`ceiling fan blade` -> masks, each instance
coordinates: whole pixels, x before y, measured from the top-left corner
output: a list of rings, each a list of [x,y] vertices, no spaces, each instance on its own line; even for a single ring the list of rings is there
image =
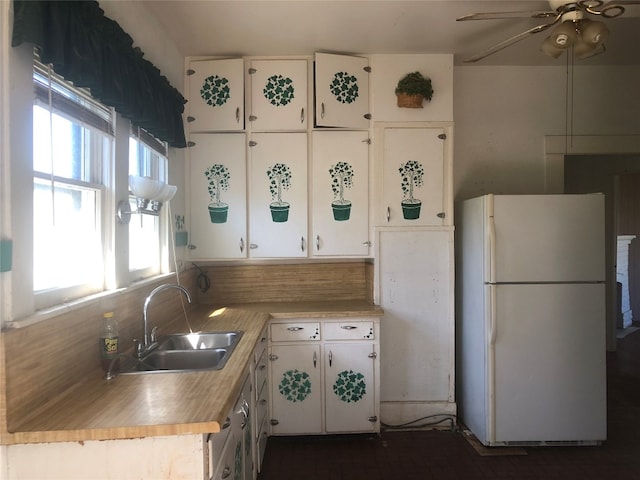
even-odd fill
[[[505,12],[496,12],[474,13],[465,15],[456,19],[457,21],[480,20],[502,19],[519,18],[546,18],[556,16],[558,12],[552,11],[507,11]]]
[[[465,63],[471,63],[476,62],[482,59],[514,44],[526,38],[531,35],[544,31],[551,27],[560,21],[562,17],[562,14],[556,14],[556,18],[552,22],[536,26],[496,44],[485,50],[464,60]]]

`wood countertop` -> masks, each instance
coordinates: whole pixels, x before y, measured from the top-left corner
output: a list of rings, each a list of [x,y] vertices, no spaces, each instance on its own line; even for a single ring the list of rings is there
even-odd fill
[[[301,303],[279,304],[275,303],[253,304],[230,306],[196,305],[189,312],[192,329],[199,331],[240,330],[244,333],[224,368],[216,371],[122,375],[107,381],[99,375],[84,380],[35,410],[16,427],[12,434],[12,443],[33,443],[136,438],[154,436],[215,433],[219,431],[240,390],[261,332],[271,318],[382,316],[382,311],[379,307],[361,302],[320,302],[311,304]]]

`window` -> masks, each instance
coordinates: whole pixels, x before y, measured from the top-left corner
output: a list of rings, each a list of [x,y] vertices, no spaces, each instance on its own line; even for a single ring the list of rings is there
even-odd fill
[[[47,306],[103,289],[105,282],[105,232],[103,207],[107,199],[114,136],[111,110],[95,101],[86,93],[70,84],[36,61],[33,76],[36,98],[33,108],[33,155],[34,287],[37,308]]]
[[[157,216],[148,214],[132,215],[131,221],[129,225],[129,264],[130,276],[132,280],[160,273],[162,248],[165,236],[160,228],[161,224],[160,219],[162,215],[166,215],[166,205]],[[167,169],[166,146],[141,129],[134,129],[129,140],[129,174],[147,177],[163,182],[167,182]],[[136,197],[130,196],[131,211],[136,211]]]

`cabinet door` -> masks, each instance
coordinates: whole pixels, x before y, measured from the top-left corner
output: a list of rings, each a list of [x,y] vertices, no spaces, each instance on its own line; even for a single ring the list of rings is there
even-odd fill
[[[316,125],[323,126],[361,128],[368,128],[370,118],[368,93],[369,87],[368,58],[320,53],[315,53]]]
[[[453,230],[407,229],[382,229],[377,237],[376,270],[378,289],[376,301],[384,310],[384,320],[380,324],[380,339],[381,351],[385,352],[385,361],[381,363],[381,401],[398,403],[407,402],[415,404],[440,402],[445,405],[454,401],[454,371],[453,282]],[[388,419],[394,423],[403,422],[404,418]]]
[[[192,134],[190,138],[194,145],[189,148],[190,170],[190,218],[191,244],[194,248],[191,252],[191,259],[245,258],[247,254],[246,235],[246,138],[244,133],[229,133],[225,134]]]
[[[306,130],[308,113],[307,108],[307,60],[256,60],[251,62],[250,70],[251,90],[251,114],[249,118],[252,130]]]
[[[378,225],[399,226],[414,226],[421,225],[438,226],[447,225],[449,221],[448,202],[446,198],[448,181],[448,170],[445,166],[445,152],[447,137],[444,128],[423,127],[425,128],[387,128],[376,130],[376,138],[382,137],[382,155],[378,162],[381,171],[382,199],[378,220]]]
[[[250,235],[251,248],[250,257],[255,258],[280,257],[307,257],[307,140],[306,133],[261,133],[252,135],[249,151],[251,156]]]
[[[316,434],[322,432],[321,404],[320,347],[317,343],[312,345],[272,345],[270,353],[271,411],[272,433],[276,435],[281,434]]]
[[[375,398],[374,371],[376,359],[375,346],[370,342],[361,342],[357,343],[329,343],[324,346],[325,387],[325,428],[327,433],[375,431],[377,423],[377,413],[375,409]]]
[[[368,132],[352,131],[320,132],[316,130],[313,134],[313,171],[312,178],[313,200],[312,223],[312,249],[314,256],[333,255],[352,255],[365,256],[369,254],[369,204]]]
[[[190,62],[187,72],[187,81],[188,87],[187,120],[190,132],[244,130],[244,86],[243,59],[227,59],[225,60],[200,60]]]

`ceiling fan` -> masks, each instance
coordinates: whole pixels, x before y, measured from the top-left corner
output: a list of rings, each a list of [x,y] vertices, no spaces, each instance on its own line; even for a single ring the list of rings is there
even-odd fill
[[[492,46],[465,60],[465,62],[476,62],[516,43],[530,36],[553,28],[550,34],[543,42],[540,50],[547,55],[556,58],[569,47],[573,47],[575,56],[579,58],[586,58],[596,55],[605,51],[604,43],[608,36],[609,30],[603,22],[592,19],[588,16],[600,16],[604,18],[614,18],[623,14],[627,5],[640,5],[640,1],[621,1],[586,0],[570,2],[559,0],[549,0],[550,10],[544,11],[515,11],[474,13],[457,18],[457,21],[484,20],[518,18],[548,19],[547,21]]]

